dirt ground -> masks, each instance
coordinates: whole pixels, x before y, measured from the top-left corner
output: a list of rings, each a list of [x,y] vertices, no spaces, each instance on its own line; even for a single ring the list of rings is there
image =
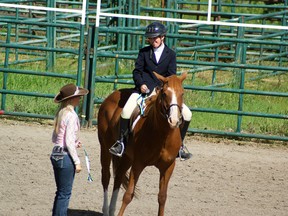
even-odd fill
[[[205,139],[198,136],[189,136],[186,141],[186,145],[193,154],[193,159],[183,162],[178,160],[172,177],[170,181],[165,212],[167,216],[206,216],[214,215],[229,216],[233,215],[240,216],[260,215],[267,216],[280,216],[288,215],[288,149],[287,145],[255,143],[223,139]],[[48,123],[28,123],[8,120],[0,117],[0,144],[1,148],[0,179],[0,216],[37,216],[50,215],[55,192],[55,186],[52,168],[49,157],[52,148],[51,139],[52,125]],[[82,129],[81,134],[82,141],[90,157],[93,182],[88,182],[83,148],[79,150],[83,171],[76,176],[69,208],[69,215],[76,216],[80,215],[97,216],[102,215],[102,204],[103,196],[100,178],[99,147],[96,128],[92,129]],[[139,199],[134,199],[125,212],[127,216],[136,216],[157,215],[158,205],[157,201],[159,172],[153,167],[149,167],[142,173],[138,185],[140,193]],[[118,210],[121,203],[123,191],[121,191],[117,205]]]

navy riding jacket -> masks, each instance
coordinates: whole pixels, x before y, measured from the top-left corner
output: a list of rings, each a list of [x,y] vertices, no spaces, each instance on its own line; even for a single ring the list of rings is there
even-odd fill
[[[141,93],[140,89],[141,85],[146,84],[149,89],[151,93],[156,86],[160,86],[161,83],[152,72],[154,71],[163,76],[167,77],[171,75],[176,74],[176,53],[165,44],[163,52],[160,58],[158,64],[152,46],[148,46],[143,48],[139,51],[138,57],[135,63],[135,68],[133,71],[133,78],[135,85],[135,90]]]

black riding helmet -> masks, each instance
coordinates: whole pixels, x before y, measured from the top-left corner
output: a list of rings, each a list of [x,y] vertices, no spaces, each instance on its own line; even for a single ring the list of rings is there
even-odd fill
[[[165,26],[159,22],[154,22],[150,24],[146,27],[146,31],[144,36],[148,38],[153,38],[155,37],[162,36],[166,35],[167,30]]]

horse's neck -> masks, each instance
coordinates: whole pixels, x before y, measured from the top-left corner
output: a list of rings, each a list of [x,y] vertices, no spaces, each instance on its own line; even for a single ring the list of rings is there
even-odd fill
[[[161,99],[159,95],[157,95],[157,98],[153,101],[152,101],[150,105],[148,115],[148,119],[154,123],[153,125],[160,125],[160,127],[165,128],[166,126],[169,127],[169,125],[164,113],[163,112],[161,105]],[[159,126],[157,127],[158,129],[159,127]]]

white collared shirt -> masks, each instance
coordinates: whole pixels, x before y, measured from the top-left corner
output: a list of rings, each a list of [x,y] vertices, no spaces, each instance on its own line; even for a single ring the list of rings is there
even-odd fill
[[[163,52],[165,46],[163,42],[158,48],[153,48],[157,63],[158,63]]]

